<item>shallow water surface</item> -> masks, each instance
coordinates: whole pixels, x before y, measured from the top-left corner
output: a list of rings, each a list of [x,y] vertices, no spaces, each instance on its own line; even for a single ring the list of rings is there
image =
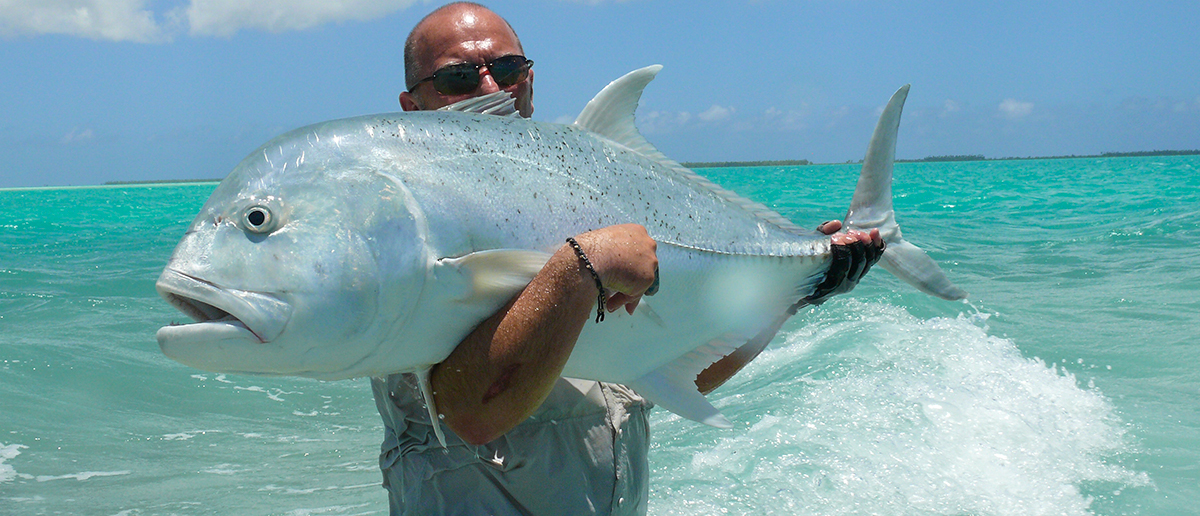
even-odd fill
[[[896,165],[896,215],[908,239],[927,250],[971,296],[966,303],[945,302],[922,295],[882,270],[876,270],[852,293],[793,317],[764,355],[710,397],[736,425],[731,431],[703,427],[660,410],[653,415],[651,514],[1195,514],[1200,500],[1200,267],[1200,157],[1171,157],[916,164]],[[152,334],[160,326],[185,318],[158,297],[152,286],[175,244],[214,184],[0,190],[0,514],[386,514],[387,504],[375,461],[383,431],[366,380],[331,382],[212,374],[188,368],[161,356]],[[844,214],[857,172],[855,166],[701,169],[710,178],[809,227]]]

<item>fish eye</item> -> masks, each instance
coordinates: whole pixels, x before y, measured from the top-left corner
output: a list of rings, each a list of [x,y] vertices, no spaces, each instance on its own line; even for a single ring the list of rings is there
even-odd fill
[[[276,226],[274,216],[269,208],[261,205],[254,205],[247,208],[243,213],[242,221],[246,230],[255,233],[268,233],[274,230]]]

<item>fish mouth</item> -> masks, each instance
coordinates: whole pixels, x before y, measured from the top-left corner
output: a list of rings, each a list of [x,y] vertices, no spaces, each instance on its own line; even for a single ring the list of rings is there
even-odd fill
[[[160,345],[166,353],[169,344],[173,347],[190,343],[218,341],[243,340],[263,344],[271,342],[281,334],[291,315],[291,306],[272,294],[225,288],[211,282],[171,268],[166,268],[156,283],[156,289],[165,300],[181,312],[196,321],[190,324],[172,324],[160,329],[157,334]]]

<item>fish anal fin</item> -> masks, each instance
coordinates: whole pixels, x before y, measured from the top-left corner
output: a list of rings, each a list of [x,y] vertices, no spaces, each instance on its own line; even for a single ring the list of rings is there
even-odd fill
[[[752,338],[703,370],[697,382],[703,393],[710,392],[720,386],[758,356],[774,338],[786,320],[796,313],[799,308],[807,305],[802,299],[793,305],[782,315]]]
[[[694,382],[680,382],[674,377],[655,371],[633,382],[629,386],[642,396],[657,405],[683,417],[718,428],[731,428],[732,424],[696,389]]]
[[[719,428],[729,428],[733,425],[699,392],[696,383],[697,376],[703,371],[737,349],[747,340],[733,335],[727,335],[710,342],[657,369],[630,383],[628,385],[646,399],[665,409],[688,419]]]

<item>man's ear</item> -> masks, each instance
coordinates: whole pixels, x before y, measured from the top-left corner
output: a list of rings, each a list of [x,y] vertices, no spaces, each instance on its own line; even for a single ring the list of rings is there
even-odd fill
[[[405,91],[400,93],[399,97],[399,101],[403,111],[418,111],[422,110],[414,95],[411,92]]]

